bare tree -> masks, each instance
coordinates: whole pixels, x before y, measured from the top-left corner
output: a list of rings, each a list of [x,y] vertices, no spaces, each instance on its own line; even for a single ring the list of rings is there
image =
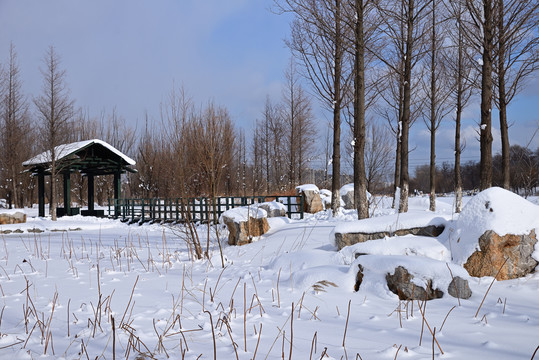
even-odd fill
[[[463,110],[467,105],[473,90],[478,72],[474,70],[474,60],[470,48],[467,43],[467,39],[463,25],[463,17],[467,16],[463,2],[459,1],[454,2],[450,1],[448,4],[448,9],[451,18],[454,23],[454,27],[449,27],[448,35],[452,42],[452,46],[448,47],[444,53],[444,63],[449,72],[453,74],[453,83],[451,97],[452,102],[455,104],[455,135],[454,152],[455,156],[454,169],[455,212],[460,213],[462,209],[462,202],[463,190],[461,170],[461,154],[464,149],[465,144],[461,142],[461,122]]]
[[[293,53],[300,61],[303,66],[305,77],[310,80],[317,95],[332,111],[333,127],[332,186],[333,193],[331,206],[333,214],[337,214],[340,204],[339,192],[341,185],[340,177],[341,167],[341,156],[340,152],[341,140],[341,113],[344,106],[351,78],[351,71],[348,67],[350,63],[346,58],[344,35],[345,29],[345,23],[344,8],[342,0],[282,0],[281,10],[295,13],[295,20],[293,21],[291,39],[288,44]]]
[[[27,99],[22,90],[22,82],[20,78],[20,72],[15,47],[12,42],[10,45],[9,57],[7,65],[7,70],[2,76],[0,73],[0,85],[1,89],[0,106],[1,153],[0,162],[2,169],[2,186],[7,196],[8,203],[10,208],[14,205],[18,207],[23,207],[23,198],[22,193],[26,186],[23,186],[24,178],[22,175],[22,162],[31,156],[32,148],[32,141],[29,108]]]
[[[507,107],[518,92],[522,88],[527,77],[538,68],[539,64],[539,25],[538,16],[539,1],[511,0],[497,0],[496,25],[497,29],[496,50],[497,56],[494,70],[496,78],[495,86],[497,90],[495,102],[499,110],[500,127],[502,150],[503,188],[510,189],[510,150],[508,130]]]
[[[263,175],[266,195],[276,191],[284,191],[286,186],[285,179],[286,181],[285,168],[286,162],[283,149],[285,146],[285,126],[283,118],[283,113],[281,104],[274,104],[268,96],[266,100],[264,110],[262,113],[262,118],[256,122],[255,131],[258,135],[254,140],[259,144],[257,149],[260,153],[259,160],[261,169],[259,170]]]
[[[354,151],[354,201],[359,219],[368,218],[369,214],[367,194],[367,186],[365,162],[365,149],[366,129],[365,125],[366,99],[367,94],[366,85],[366,73],[365,68],[366,60],[367,46],[374,47],[370,43],[375,27],[376,21],[371,21],[371,26],[365,25],[373,8],[371,0],[354,0],[350,2],[348,22],[351,29],[352,39],[350,42],[350,46],[353,59],[353,78],[354,88],[353,103],[354,123],[353,127],[354,139],[353,143]],[[371,89],[375,89],[374,85]]]
[[[409,154],[409,129],[413,120],[412,105],[412,72],[415,66],[422,57],[425,49],[424,36],[428,27],[424,22],[431,0],[419,0],[416,4],[416,0],[403,0],[399,2],[385,1],[378,5],[380,18],[385,20],[382,29],[382,34],[394,45],[387,48],[392,50],[383,51],[376,55],[378,59],[391,69],[393,73],[397,74],[399,81],[398,93],[400,98],[398,111],[399,117],[397,132],[400,142],[400,167],[400,191],[399,212],[407,212],[408,208],[409,180],[408,160]]]
[[[429,186],[429,211],[436,211],[436,149],[435,145],[436,141],[436,133],[444,117],[448,114],[449,108],[448,99],[452,89],[448,86],[446,70],[442,61],[443,42],[443,38],[438,32],[440,25],[440,21],[437,14],[436,1],[433,1],[431,5],[431,15],[430,46],[427,56],[428,60],[426,65],[428,74],[428,85],[425,80],[423,83],[426,96],[427,105],[424,112],[425,123],[430,133],[430,157]]]
[[[285,73],[286,82],[283,88],[283,103],[281,107],[283,120],[286,125],[287,140],[288,184],[289,189],[301,184],[303,181],[303,174],[314,150],[314,141],[316,134],[316,127],[312,113],[310,99],[305,93],[299,81],[299,78],[292,58],[289,67]]]
[[[480,150],[481,154],[480,167],[480,189],[483,190],[492,186],[492,140],[491,117],[493,94],[493,84],[492,77],[495,58],[495,43],[496,23],[495,23],[497,0],[464,0],[470,17],[462,17],[462,23],[465,29],[464,33],[467,38],[469,44],[474,48],[475,52],[481,54],[481,81],[480,85],[481,97],[481,101],[480,110],[481,114],[480,131]]]
[[[393,159],[393,143],[390,132],[385,126],[371,122],[367,126],[367,130],[365,155],[367,190],[372,194],[378,193],[385,187],[385,183],[389,178],[388,174],[391,170],[391,163]]]
[[[40,69],[43,79],[42,90],[42,94],[33,100],[37,110],[37,116],[40,121],[39,130],[42,142],[42,148],[48,152],[49,156],[48,160],[51,164],[50,170],[51,176],[50,205],[50,212],[52,220],[56,220],[56,194],[55,187],[57,176],[61,170],[57,162],[57,151],[59,146],[65,143],[65,140],[68,136],[73,114],[74,100],[71,99],[65,80],[66,75],[66,71],[60,68],[60,59],[52,45],[47,50],[43,60],[44,68]]]

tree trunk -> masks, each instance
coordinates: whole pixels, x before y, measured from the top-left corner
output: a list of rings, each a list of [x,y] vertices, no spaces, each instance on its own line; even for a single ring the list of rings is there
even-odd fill
[[[364,219],[369,217],[365,164],[365,90],[364,67],[364,53],[365,49],[363,31],[363,15],[364,11],[363,4],[363,0],[355,0],[356,21],[355,26],[355,35],[354,78],[355,93],[354,100],[354,204],[357,210],[358,219]]]
[[[408,144],[409,134],[410,117],[411,95],[412,48],[413,44],[414,10],[414,0],[409,0],[408,13],[406,17],[407,21],[406,55],[404,63],[404,78],[403,101],[403,110],[401,123],[402,127],[401,146],[401,172],[400,185],[401,189],[399,207],[399,213],[408,212],[409,178],[408,166],[409,150]]]
[[[396,136],[396,141],[395,164],[394,179],[393,188],[393,192],[394,196],[393,197],[392,208],[395,209],[396,207],[397,189],[400,184],[400,173],[401,145],[401,141],[400,137],[401,133],[400,129],[401,127],[399,122],[397,129]],[[400,115],[399,118],[400,120]]]
[[[462,90],[461,92],[462,84],[462,79],[460,76],[458,80],[459,82],[459,89],[457,95],[457,111],[456,115],[455,136],[455,153],[454,176],[455,206],[455,212],[460,213],[462,209],[462,183],[460,161],[461,153],[460,134],[462,107],[461,100],[462,102]],[[461,55],[461,51],[459,51],[459,58]],[[460,67],[459,70],[460,73]]]
[[[432,22],[431,57],[431,66],[430,103],[430,156],[429,187],[430,185],[429,194],[429,210],[434,212],[436,209],[436,168],[435,139],[437,125],[436,122],[436,80],[435,76],[436,44],[436,27],[435,6],[435,2],[433,2]]]
[[[481,85],[481,117],[480,140],[480,149],[481,153],[480,162],[480,190],[484,190],[492,186],[492,142],[493,140],[491,126],[492,94],[492,67],[493,41],[494,36],[493,11],[492,0],[483,0],[484,19],[483,30],[482,78]]]
[[[335,0],[335,54],[334,77],[334,93],[333,116],[333,142],[332,183],[332,197],[331,204],[332,212],[334,216],[338,214],[340,203],[340,146],[341,106],[342,102],[341,95],[341,78],[342,72],[343,42],[341,30],[341,0]]]
[[[498,51],[498,99],[500,126],[502,153],[503,188],[509,190],[510,188],[510,148],[508,134],[507,111],[507,103],[505,83],[505,77],[506,73],[505,64],[505,36],[503,16],[504,12],[503,0],[498,2]]]

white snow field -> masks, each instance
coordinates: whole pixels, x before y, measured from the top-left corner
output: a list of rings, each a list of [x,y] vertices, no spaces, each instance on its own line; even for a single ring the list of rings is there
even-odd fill
[[[196,260],[191,257],[183,228],[158,225],[128,225],[116,220],[79,217],[61,218],[57,222],[35,217],[35,210],[27,209],[27,224],[0,226],[3,235],[0,241],[0,359],[364,359],[531,359],[539,343],[539,274],[532,274],[516,280],[494,281],[491,277],[471,278],[460,264],[462,259],[452,260],[451,246],[458,231],[464,245],[459,254],[469,250],[470,238],[488,222],[479,210],[465,209],[478,219],[457,225],[458,215],[451,212],[453,197],[438,198],[436,215],[447,223],[446,230],[437,239],[414,236],[392,237],[349,246],[337,252],[333,237],[335,226],[353,226],[355,211],[344,211],[334,219],[327,211],[303,219],[269,218],[271,231],[250,244],[236,248],[227,244],[227,232],[220,224],[218,234],[212,225],[207,259]],[[422,276],[431,277],[444,293],[443,298],[426,302],[402,301],[388,289],[384,277],[399,264],[404,264],[421,284]],[[494,210],[522,207],[525,213],[506,211],[496,219],[500,229],[512,231],[524,230],[523,217],[539,218],[537,198],[526,200],[494,190]],[[373,226],[391,228],[399,218],[390,207],[391,199],[375,198]],[[469,300],[453,298],[446,292],[450,267],[453,274],[468,278],[473,295]],[[410,198],[409,218],[418,223],[432,219],[427,197]],[[359,263],[365,268],[365,276],[358,292],[354,291]],[[205,251],[207,246],[207,226],[199,223],[197,231]],[[221,242],[223,258],[219,252],[218,237]],[[356,258],[356,252],[368,254]]]

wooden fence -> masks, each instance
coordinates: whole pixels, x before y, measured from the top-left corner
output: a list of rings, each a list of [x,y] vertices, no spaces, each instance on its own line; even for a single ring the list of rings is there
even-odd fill
[[[145,199],[141,198],[109,199],[108,204],[108,211],[109,217],[118,218],[124,221],[132,223],[137,222],[141,224],[145,222],[184,222],[188,220],[204,222],[217,222],[221,214],[227,210],[238,207],[251,205],[269,201],[276,201],[282,203],[287,208],[287,215],[290,219],[295,215],[303,220],[304,215],[303,208],[304,200],[303,196],[252,196],[250,197],[226,197],[206,198],[208,197],[163,199],[157,198]]]

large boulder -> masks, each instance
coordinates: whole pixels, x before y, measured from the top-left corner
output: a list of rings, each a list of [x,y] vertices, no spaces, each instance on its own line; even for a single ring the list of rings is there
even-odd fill
[[[452,248],[453,261],[464,266],[470,275],[477,277],[488,276],[495,276],[497,280],[502,280],[518,278],[533,272],[539,260],[534,252],[539,226],[539,206],[536,205],[509,191],[495,187],[486,190],[476,195],[467,203],[454,227],[449,233],[448,244]]]
[[[505,280],[519,278],[533,272],[538,263],[532,256],[537,240],[535,230],[532,230],[529,234],[519,235],[508,234],[501,236],[491,230],[484,233],[479,239],[479,245],[480,249],[475,251],[468,259],[464,265],[469,274],[476,277],[491,276],[495,276],[497,280]]]
[[[268,218],[277,217],[285,217],[287,213],[287,211],[286,206],[281,203],[276,201],[271,201],[273,202],[266,202],[258,204],[258,207],[266,211],[267,215]]]
[[[345,185],[340,189],[340,194],[344,208],[349,210],[350,209],[356,209],[355,203],[354,200],[354,183],[350,183]],[[371,194],[367,191],[366,196],[367,194],[367,199],[371,199]]]
[[[427,253],[420,254],[412,249],[420,244],[410,244],[411,248],[409,255],[378,255],[360,254],[351,264],[351,269],[356,275],[354,289],[359,292],[362,288],[382,294],[386,293],[392,297],[396,294],[401,300],[430,300],[443,297],[446,290],[450,295],[464,299],[471,297],[471,291],[467,280],[469,276],[464,268],[457,265],[427,257]],[[342,254],[346,259],[347,255],[345,250]],[[394,253],[402,253],[401,250]]]
[[[326,189],[320,189],[320,195],[323,206],[325,210],[330,209],[331,207],[331,203],[332,193],[330,190]]]
[[[345,209],[355,209],[354,198],[354,185],[352,182],[351,184],[347,184],[342,187],[341,187],[340,191],[341,199],[343,200]]]
[[[18,211],[10,213],[6,212],[4,213],[0,213],[0,225],[26,223],[26,219],[27,217],[25,213]]]
[[[313,214],[324,210],[324,207],[322,203],[319,190],[317,186],[312,184],[306,184],[308,185],[303,185],[296,187],[296,191],[298,196],[303,195],[304,199],[303,210],[304,212]]]
[[[399,300],[430,300],[443,297],[443,292],[438,289],[433,289],[431,279],[427,280],[424,287],[416,284],[411,280],[415,277],[409,273],[408,270],[401,266],[395,267],[394,274],[387,274],[386,279],[388,287],[392,292],[399,296]]]
[[[448,221],[445,217],[433,213],[429,214],[422,213],[419,217],[417,213],[410,212],[408,213],[398,214],[346,222],[336,225],[334,233],[335,242],[339,250],[347,246],[371,240],[375,240],[393,236],[415,235],[420,236],[436,237],[442,234]]]
[[[269,225],[267,219],[267,212],[259,207],[256,206],[252,207],[247,207],[235,208],[224,212],[221,216],[221,222],[225,224],[229,231],[229,236],[228,241],[229,245],[244,245],[252,242],[256,238],[266,233],[269,229]]]

